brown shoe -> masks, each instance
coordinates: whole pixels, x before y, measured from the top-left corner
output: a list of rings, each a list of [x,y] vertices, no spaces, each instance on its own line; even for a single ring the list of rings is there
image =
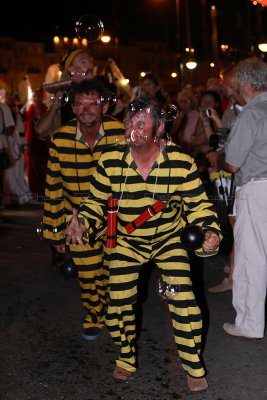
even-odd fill
[[[126,383],[133,378],[133,373],[118,366],[116,366],[113,373],[113,377],[116,382],[124,382]]]
[[[187,376],[187,382],[189,390],[193,392],[208,390],[208,385],[207,381],[205,377],[199,378],[194,378],[188,375]]]

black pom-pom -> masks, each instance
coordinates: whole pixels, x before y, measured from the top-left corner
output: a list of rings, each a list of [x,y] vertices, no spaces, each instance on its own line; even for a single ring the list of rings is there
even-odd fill
[[[185,248],[188,250],[195,250],[202,247],[205,237],[202,228],[196,225],[188,225],[182,230],[181,234],[180,239],[183,246]]]

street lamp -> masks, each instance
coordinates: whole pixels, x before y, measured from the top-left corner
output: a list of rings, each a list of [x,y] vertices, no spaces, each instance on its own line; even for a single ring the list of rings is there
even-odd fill
[[[259,50],[263,52],[267,52],[267,42],[263,42],[265,43],[259,43],[258,46]]]
[[[197,67],[197,63],[194,61],[190,61],[186,62],[186,67],[191,70],[195,69]]]
[[[108,35],[102,35],[100,40],[104,43],[109,43],[111,39],[112,38]]]
[[[251,0],[254,5],[256,5],[258,2],[258,4],[264,6],[262,7],[267,6],[267,0]]]
[[[54,36],[53,39],[54,46],[54,50],[60,55],[63,55],[63,52],[65,52],[72,47],[79,48],[87,48],[88,44],[88,40],[85,38],[80,39],[80,40],[76,37],[72,38],[68,38],[67,36],[62,37],[58,36]]]
[[[60,44],[60,38],[58,36],[54,36],[53,40],[54,44],[55,46],[56,44],[56,46]]]
[[[186,64],[185,64],[188,69],[192,70],[196,68],[197,67],[197,63],[194,58],[194,54],[195,52],[194,48],[186,48],[185,50],[187,54],[189,54],[188,58],[187,59]]]

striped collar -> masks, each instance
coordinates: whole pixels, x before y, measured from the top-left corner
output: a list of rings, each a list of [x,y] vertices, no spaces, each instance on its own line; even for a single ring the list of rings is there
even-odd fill
[[[78,125],[77,124],[76,133],[75,139],[78,141],[79,141],[84,144],[88,147],[88,144],[85,137],[83,135]],[[104,137],[105,133],[103,126],[103,124],[101,124],[99,132],[97,135],[95,142],[95,145]]]
[[[125,149],[122,157],[122,161],[126,162],[126,164],[130,166],[134,169],[137,169],[137,166],[130,152],[130,149],[128,145],[125,145],[126,148]],[[153,169],[154,168],[156,167],[164,161],[170,160],[169,159],[167,152],[167,147],[162,151],[161,151],[159,155],[155,161],[153,165]]]

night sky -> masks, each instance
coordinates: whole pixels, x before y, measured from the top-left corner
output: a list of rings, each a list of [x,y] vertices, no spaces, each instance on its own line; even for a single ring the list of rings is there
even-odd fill
[[[15,7],[13,2],[6,2],[5,7],[5,13],[1,12],[0,34],[7,34],[16,36],[18,38],[27,39],[29,38],[37,40],[48,35],[54,36],[55,34],[66,35],[75,35],[74,27],[77,20],[84,14],[92,14],[100,18],[103,22],[106,30],[110,33],[119,32],[123,40],[128,41],[144,38],[159,38],[161,34],[159,31],[159,20],[162,15],[162,11],[167,15],[171,4],[176,2],[170,0],[133,0],[73,0],[73,5],[65,5],[72,0],[64,1],[46,0],[42,3],[37,0],[33,2],[22,1]],[[31,17],[32,12],[36,17]]]
[[[133,44],[136,40],[159,41],[166,41],[173,49],[176,45],[176,25],[175,0],[72,0],[72,6],[69,1],[44,0],[43,2],[22,0],[15,6],[13,2],[6,1],[1,14],[0,35],[13,35],[19,40],[27,40],[49,42],[54,35],[75,36],[75,23],[83,14],[91,14],[97,16],[103,21],[105,30],[112,36],[118,35],[120,44]],[[218,16],[219,41],[229,43],[233,47],[242,47],[244,38],[249,34],[252,38],[258,34],[257,30],[264,30],[267,35],[267,7],[253,6],[249,0],[206,0],[206,14],[209,15],[209,11],[212,4],[216,5]],[[186,39],[188,32],[184,15],[185,4],[187,3],[190,23],[191,46],[199,47],[203,29],[210,29],[209,22],[203,20],[201,12],[201,4],[204,0],[180,0],[181,17],[178,29],[182,48],[187,46]],[[256,8],[261,16],[261,26],[259,26],[259,19],[256,14]],[[30,16],[34,13],[34,18]]]

